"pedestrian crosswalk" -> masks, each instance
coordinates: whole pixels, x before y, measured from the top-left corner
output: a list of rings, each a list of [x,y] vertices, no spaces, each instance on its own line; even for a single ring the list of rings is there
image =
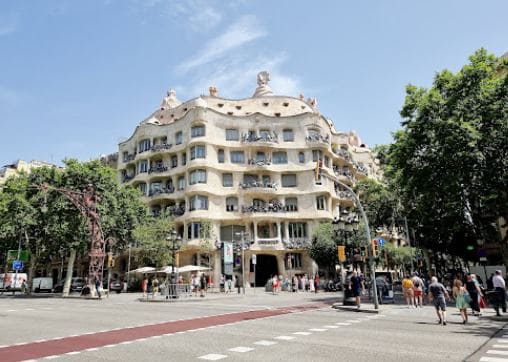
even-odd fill
[[[487,347],[487,349],[484,353],[484,355],[480,357],[479,362],[508,362],[508,328],[506,328],[501,332],[502,334],[493,339]]]

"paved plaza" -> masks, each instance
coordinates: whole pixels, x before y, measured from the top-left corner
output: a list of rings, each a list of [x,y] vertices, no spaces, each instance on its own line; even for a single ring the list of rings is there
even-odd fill
[[[331,305],[340,295],[329,293],[310,294],[306,293],[273,295],[258,289],[255,294],[250,290],[245,296],[236,294],[226,295],[212,294],[204,298],[190,298],[175,302],[140,302],[140,294],[115,294],[102,300],[89,300],[77,298],[23,298],[1,297],[0,303],[3,332],[0,338],[0,361],[45,360],[53,359],[69,361],[184,361],[217,360],[274,361],[414,361],[440,360],[445,361],[508,361],[508,338],[503,337],[506,320],[493,318],[493,312],[486,310],[481,318],[471,317],[470,323],[464,326],[460,322],[460,316],[451,307],[448,326],[438,326],[433,309],[429,306],[419,309],[408,309],[401,305],[382,305],[379,313],[365,313],[332,309]]]

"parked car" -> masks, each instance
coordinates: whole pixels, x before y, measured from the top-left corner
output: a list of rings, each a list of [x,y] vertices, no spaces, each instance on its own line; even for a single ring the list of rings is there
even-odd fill
[[[52,292],[53,290],[53,279],[50,277],[38,277],[33,279],[32,284],[32,291],[36,293],[43,292]]]
[[[110,291],[114,291],[117,293],[121,293],[123,289],[123,283],[119,280],[112,280],[110,283]]]
[[[86,282],[84,278],[77,277],[73,277],[71,280],[71,284],[70,289],[71,292],[81,292],[84,287],[86,286]],[[63,292],[64,282],[65,284],[65,279],[59,282],[54,286],[53,290],[55,293],[59,293]]]

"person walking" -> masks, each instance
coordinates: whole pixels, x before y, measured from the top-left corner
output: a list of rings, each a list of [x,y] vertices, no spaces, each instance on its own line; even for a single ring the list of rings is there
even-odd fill
[[[156,293],[158,293],[159,289],[159,279],[158,281],[157,277],[154,277],[153,281],[152,279],[152,298],[155,297]]]
[[[466,289],[471,299],[470,303],[469,304],[472,309],[472,314],[480,316],[481,314],[480,312],[479,299],[482,295],[481,290],[478,283],[474,277],[474,274],[468,274],[467,276],[467,280],[465,284]]]
[[[277,294],[279,283],[279,281],[277,275],[274,275],[272,278],[272,294]]]
[[[467,291],[463,285],[460,279],[456,278],[454,282],[453,291],[453,296],[456,302],[456,306],[459,310],[460,314],[462,318],[463,324],[466,324],[468,320],[467,309],[469,306],[470,297]]]
[[[141,283],[141,288],[143,293],[143,297],[147,297],[148,282],[148,278],[145,276]]]
[[[97,292],[98,299],[101,299],[101,292],[102,286],[101,288],[101,283],[98,277],[96,277],[95,282],[96,294]]]
[[[204,297],[207,287],[207,277],[205,273],[204,272],[201,276],[200,281],[200,297]]]
[[[501,316],[499,310],[500,306],[504,314],[506,311],[506,301],[505,303],[506,285],[505,280],[503,279],[501,270],[496,270],[493,279],[492,277],[492,282],[494,290],[494,307],[497,316]]]
[[[316,293],[318,293],[318,291],[320,284],[320,278],[318,273],[316,273],[314,279],[315,294]]]
[[[446,299],[450,299],[447,291],[443,284],[439,283],[436,277],[434,275],[431,279],[431,283],[429,286],[429,292],[428,294],[429,298],[429,302],[432,302],[436,310],[436,313],[439,319],[438,323],[443,325],[443,326],[447,324],[446,319]]]
[[[414,303],[415,307],[419,307],[422,308],[423,306],[423,288],[424,284],[422,279],[419,276],[417,272],[414,272],[413,275],[412,279],[413,285]]]
[[[409,277],[407,273],[402,281],[402,284],[403,292],[408,308],[414,308],[414,292],[413,288],[414,288],[413,282]]]
[[[351,278],[350,279],[350,288],[353,292],[353,296],[355,297],[356,301],[356,305],[358,310],[360,309],[362,292],[364,291],[364,284],[362,278],[358,276],[356,271],[354,271]]]

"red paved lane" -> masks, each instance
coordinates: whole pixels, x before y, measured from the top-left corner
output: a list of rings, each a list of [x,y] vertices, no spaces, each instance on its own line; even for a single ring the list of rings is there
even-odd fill
[[[171,333],[226,324],[236,322],[264,318],[296,312],[318,309],[328,305],[325,303],[313,303],[286,307],[270,310],[260,310],[240,312],[215,316],[208,316],[185,320],[137,327],[66,338],[36,343],[31,343],[24,345],[0,348],[0,361],[4,362],[19,361],[42,358],[46,356],[59,355],[75,351],[81,351],[90,348],[94,348],[112,344]]]

